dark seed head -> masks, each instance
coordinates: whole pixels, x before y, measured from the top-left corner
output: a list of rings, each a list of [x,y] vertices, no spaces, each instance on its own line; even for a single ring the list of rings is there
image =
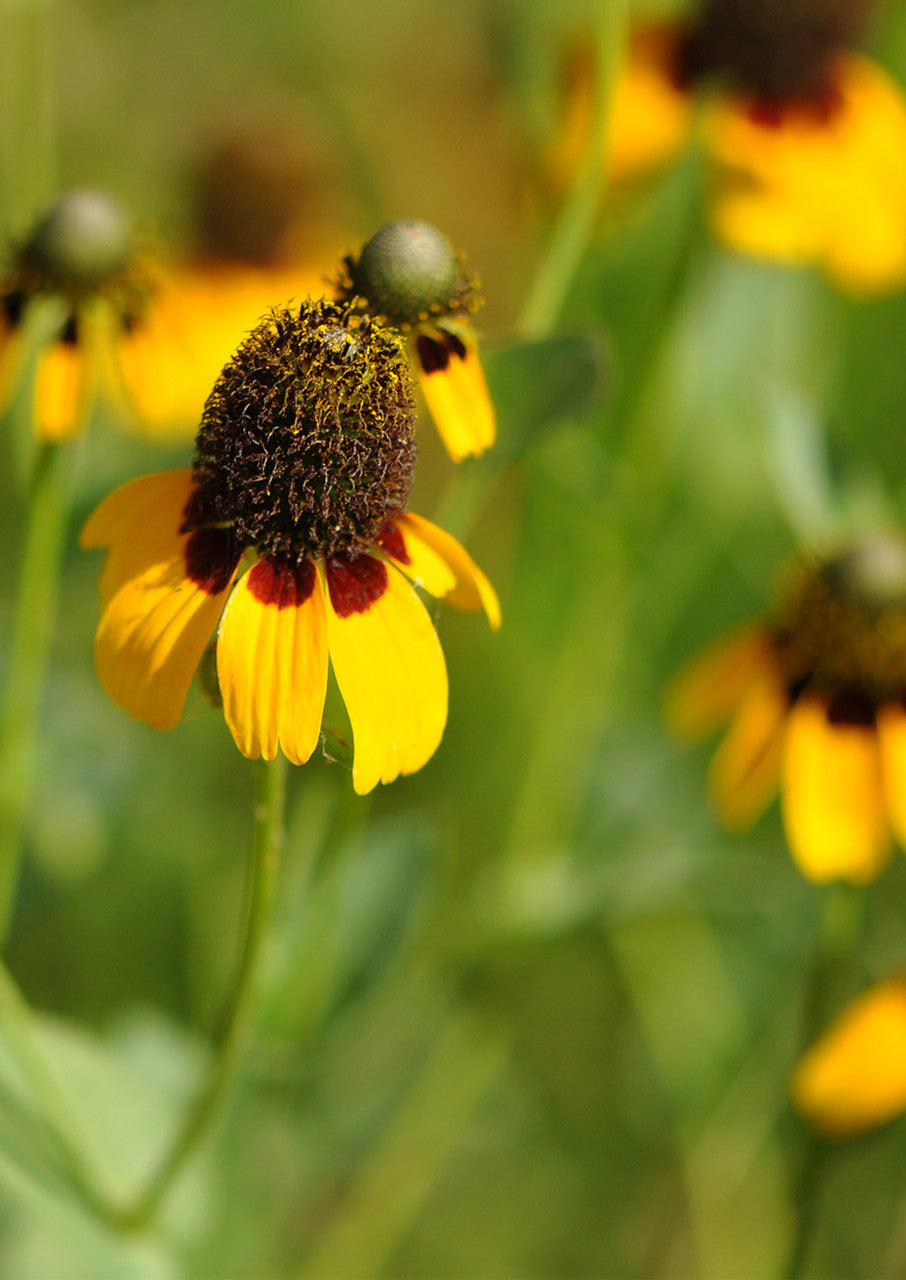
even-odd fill
[[[810,101],[823,102],[831,88],[829,77],[831,59],[840,50],[857,44],[873,0],[704,0],[680,52],[679,78],[688,82],[713,74],[725,76],[735,88],[755,95],[762,102],[777,103]]]
[[[298,311],[278,309],[259,323],[223,370],[207,402],[197,440],[193,477],[198,487],[195,508],[199,523],[230,526],[238,542],[266,554],[294,560],[363,552],[376,541],[388,517],[405,509],[414,467],[414,390],[401,340],[378,320],[354,313],[350,307],[323,300],[307,300]]]
[[[856,695],[875,708],[906,693],[906,545],[894,535],[882,535],[856,543],[824,559],[796,564],[788,571],[774,614],[774,638],[791,682],[800,678],[829,697],[846,692],[851,721],[852,698]]]

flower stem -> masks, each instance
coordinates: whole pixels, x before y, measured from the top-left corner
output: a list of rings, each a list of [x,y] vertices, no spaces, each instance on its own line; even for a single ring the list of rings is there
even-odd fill
[[[523,338],[540,338],[551,330],[559,315],[592,233],[599,206],[607,164],[608,128],[614,87],[625,45],[627,22],[627,0],[599,0],[595,57],[596,73],[592,117],[585,154],[571,191],[561,210],[516,328]]]
[[[280,754],[273,762],[258,762],[254,835],[247,882],[244,934],[239,964],[217,1040],[217,1057],[165,1155],[135,1202],[118,1213],[119,1225],[133,1230],[146,1224],[208,1131],[234,1079],[236,1070],[249,1036],[262,951],[271,920],[283,841],[286,786],[286,759]]]
[[[69,451],[57,444],[40,445],[36,460],[26,524],[17,599],[15,605],[2,711],[0,715],[0,945],[7,936],[18,877],[23,829],[30,799],[35,749],[35,727],[54,626],[65,535],[69,508]]]
[[[843,883],[832,885],[826,890],[813,963],[807,981],[801,1027],[800,1052],[805,1050],[814,1040],[840,1002],[841,991],[846,979],[858,944],[864,912],[864,892]],[[827,1142],[806,1130],[793,1187],[794,1228],[784,1275],[790,1280],[797,1280],[801,1275],[816,1230],[821,1189],[827,1171],[830,1148]]]

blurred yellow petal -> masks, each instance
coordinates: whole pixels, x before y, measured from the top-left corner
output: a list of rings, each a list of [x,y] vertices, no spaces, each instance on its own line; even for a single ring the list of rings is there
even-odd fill
[[[194,435],[206,400],[224,365],[257,322],[272,308],[323,290],[319,273],[312,269],[261,268],[244,265],[206,267],[201,264],[180,269],[162,280],[146,314],[122,340],[119,354],[124,394],[140,424],[160,436]]]
[[[846,1009],[816,1043],[806,1052],[795,1071],[791,1088],[794,1105],[815,1128],[828,1136],[849,1137],[892,1119],[906,1110],[906,978],[901,977],[875,986]]]
[[[608,134],[605,144],[608,175],[612,182],[630,181],[667,164],[680,153],[690,137],[693,106],[689,95],[677,86],[672,70],[676,49],[676,28],[644,25],[632,31],[626,58],[617,76],[613,96]],[[562,117],[547,164],[556,186],[564,188],[573,181],[585,157],[594,107],[594,63],[591,41],[574,49],[566,69]]]
[[[608,168],[613,181],[625,180],[666,165],[680,153],[689,140],[693,110],[690,96],[679,88],[672,73],[672,64],[675,51],[675,34],[662,28],[643,28],[634,33],[630,41],[628,58],[616,81],[608,143]]]
[[[8,408],[17,389],[24,364],[25,346],[21,325],[11,323],[6,317],[3,310],[3,301],[0,297],[0,413],[4,413]]]
[[[80,542],[84,548],[110,547],[97,586],[103,603],[130,577],[153,564],[166,562],[179,554],[184,541],[180,529],[192,486],[189,468],[148,475],[126,483],[113,492],[95,509],[81,531]]]
[[[493,629],[498,629],[501,619],[499,603],[495,592],[487,578],[456,539],[431,522],[413,513],[404,513],[396,521],[405,534],[407,545],[417,549],[419,543],[436,553],[444,562],[454,577],[455,583],[443,594],[447,602],[455,607],[468,611],[484,610]],[[432,590],[426,582],[426,589]]]
[[[95,658],[100,680],[115,704],[157,729],[169,729],[178,722],[195,671],[214,630],[229,589],[232,573],[221,590],[212,591],[188,578],[185,554],[181,551],[168,560],[154,564],[122,584],[105,605],[95,643]]]
[[[252,566],[233,591],[223,613],[217,647],[217,669],[226,720],[239,749],[246,757],[273,759],[279,746],[293,764],[305,764],[318,742],[327,686],[328,658],[324,592],[313,563],[304,560],[296,567],[279,566],[266,559]]]
[[[838,97],[828,108],[786,107],[776,121],[761,119],[751,103],[728,99],[715,106],[706,121],[706,141],[717,163],[710,214],[716,234],[739,252],[791,264],[819,264],[844,287],[858,293],[899,287],[906,277],[906,98],[886,73],[867,58],[847,54],[835,63],[834,82]]]
[[[695,740],[708,736],[723,724],[739,706],[747,694],[775,666],[770,638],[763,628],[747,627],[728,635],[709,647],[686,664],[671,683],[666,697],[665,714],[671,730],[680,737]]]
[[[782,768],[782,800],[786,833],[794,859],[805,876],[819,884],[840,879],[859,885],[875,879],[888,860],[890,844],[885,808],[877,734],[873,726],[830,722],[825,705],[814,697],[801,699],[792,709],[785,744]]]
[[[447,711],[447,675],[441,648],[429,616],[410,583],[394,567],[367,555],[350,562],[329,561],[326,567],[328,587],[328,631],[330,658],[351,722],[354,741],[353,787],[359,795],[369,792],[379,781],[386,783],[421,768],[437,748],[445,726]]]
[[[785,690],[774,675],[765,675],[753,683],[741,702],[735,716],[712,761],[709,772],[709,788],[715,810],[723,823],[732,829],[741,829],[749,826],[757,819],[777,792],[784,732],[790,706]]]
[[[56,342],[45,349],[39,356],[35,373],[34,394],[35,432],[40,440],[50,442],[65,440],[78,433],[85,423],[96,382],[95,371],[82,343],[68,342]]]
[[[469,334],[461,335],[439,328],[432,333],[419,333],[416,338],[421,384],[430,412],[450,456],[456,461],[471,455],[479,455],[493,444],[496,434],[496,425],[493,407],[473,337]]]
[[[878,713],[877,725],[887,811],[894,833],[901,846],[906,850],[906,710],[900,703],[883,706]]]

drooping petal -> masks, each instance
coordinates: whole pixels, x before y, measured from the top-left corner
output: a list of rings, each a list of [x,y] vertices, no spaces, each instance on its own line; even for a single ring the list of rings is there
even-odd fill
[[[791,851],[803,875],[819,884],[840,879],[859,885],[873,880],[888,860],[890,842],[885,810],[877,732],[872,724],[832,723],[825,703],[813,696],[800,699],[791,710],[782,763],[782,799],[785,827]]]
[[[230,563],[229,537],[224,531],[212,530],[183,539],[185,546],[167,561],[155,563],[124,582],[109,599],[103,612],[95,643],[95,660],[100,679],[114,703],[155,728],[169,729],[178,722],[193,676],[225,602],[239,556]],[[213,541],[223,538],[223,556],[214,575],[200,582],[192,578],[186,550],[197,540]],[[214,554],[207,555],[213,566],[218,560]]]
[[[86,549],[108,547],[109,551],[99,581],[99,592],[104,603],[131,577],[157,563],[164,563],[178,555],[185,539],[180,532],[184,512],[192,490],[191,473],[188,468],[147,475],[122,485],[101,502],[86,522],[80,534],[80,544]]]
[[[435,592],[426,580],[425,587],[434,594],[442,594],[449,604],[467,611],[484,610],[493,629],[498,629],[501,619],[499,603],[495,592],[487,578],[456,539],[426,519],[413,513],[406,513],[395,520],[403,533],[414,562],[421,563],[426,549],[436,553],[454,576],[454,584],[444,592]]]
[[[308,760],[317,745],[327,688],[328,660],[326,611],[323,591],[314,565],[309,560],[292,567],[264,558],[251,567],[234,589],[223,613],[217,647],[217,669],[227,723],[240,751],[249,758],[273,759],[279,746],[292,763],[301,764]]]
[[[416,343],[420,380],[429,409],[449,454],[456,462],[469,455],[479,455],[492,445],[496,436],[496,421],[475,341],[470,333],[455,333],[443,327],[429,332],[418,332]]]
[[[895,835],[901,846],[906,850],[906,710],[902,703],[890,703],[878,711],[877,724],[885,798],[888,816]]]
[[[446,668],[441,648],[429,616],[410,583],[392,566],[366,555],[355,559],[331,560],[326,564],[328,634],[331,663],[350,718],[354,740],[353,785],[358,794],[368,793],[379,781],[388,782],[421,768],[437,748],[446,722],[448,691]]]
[[[775,665],[770,639],[763,628],[749,626],[723,638],[692,659],[682,668],[669,687],[665,707],[665,716],[672,731],[680,737],[694,741],[708,736],[729,718],[752,688],[771,672]]]
[[[78,433],[85,423],[96,383],[96,368],[82,343],[60,341],[48,346],[38,357],[34,387],[34,417],[36,434],[41,441],[51,442],[65,440]]]
[[[829,1136],[849,1137],[888,1121],[906,1110],[906,976],[879,983],[849,1006],[801,1059],[790,1086],[794,1105],[817,1130]]]
[[[704,134],[717,164],[710,217],[717,235],[740,252],[791,264],[820,264],[843,286],[857,293],[897,288],[906,278],[906,167],[901,160],[906,149],[906,98],[886,73],[867,58],[850,54],[839,58],[834,67],[835,100],[824,109],[804,106],[785,108],[774,118],[765,118],[750,102],[725,100],[709,115]]]
[[[790,707],[785,690],[772,673],[758,678],[743,699],[727,733],[717,749],[709,771],[709,788],[715,810],[725,825],[732,829],[742,829],[752,824],[760,815],[777,792],[784,735]]]
[[[409,579],[435,597],[445,597],[456,585],[456,576],[443,558],[415,534],[414,530],[403,524],[399,517],[387,522],[378,540],[377,547],[392,559],[397,566]]]

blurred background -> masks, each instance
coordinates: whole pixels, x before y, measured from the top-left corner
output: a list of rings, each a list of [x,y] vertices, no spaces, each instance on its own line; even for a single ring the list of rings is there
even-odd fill
[[[759,1276],[781,1273],[789,1245],[801,1128],[786,1098],[822,901],[789,860],[775,805],[750,833],[722,833],[703,798],[709,744],[693,751],[670,740],[661,716],[665,688],[685,658],[765,608],[782,559],[827,520],[840,495],[866,511],[903,514],[906,294],[851,301],[811,271],[783,270],[740,259],[710,243],[701,223],[701,159],[692,151],[600,216],[552,331],[527,334],[520,318],[565,195],[551,171],[569,56],[601,12],[577,0],[333,0],[2,0],[0,10],[0,217],[13,243],[63,187],[98,186],[122,201],[166,261],[222,253],[260,232],[249,255],[267,258],[275,244],[316,282],[390,218],[419,217],[439,226],[480,274],[487,306],[476,319],[501,435],[493,456],[455,468],[424,421],[413,507],[461,536],[500,592],[501,632],[445,609],[436,614],[451,677],[451,714],[442,747],[421,773],[359,799],[344,765],[319,758],[292,772],[285,862],[251,1050],[221,1118],[147,1230],[117,1234],[0,1150],[0,1274],[11,1277]],[[162,736],[115,710],[91,665],[99,558],[77,549],[78,526],[115,483],[190,459],[192,429],[163,443],[128,432],[102,408],[82,444],[53,656],[42,711],[38,777],[8,958],[106,1183],[117,1192],[138,1184],[163,1145],[204,1062],[235,954],[252,799],[251,770],[199,690],[178,729]],[[833,1150],[811,1257],[811,1275],[902,1275],[906,1270],[906,1121]],[[869,895],[859,985],[906,964],[906,863],[900,854]],[[26,499],[10,450],[0,468],[0,638],[8,633]],[[873,32],[875,55],[906,82],[906,14],[893,2]],[[669,17],[683,6],[635,3],[634,16]]]

